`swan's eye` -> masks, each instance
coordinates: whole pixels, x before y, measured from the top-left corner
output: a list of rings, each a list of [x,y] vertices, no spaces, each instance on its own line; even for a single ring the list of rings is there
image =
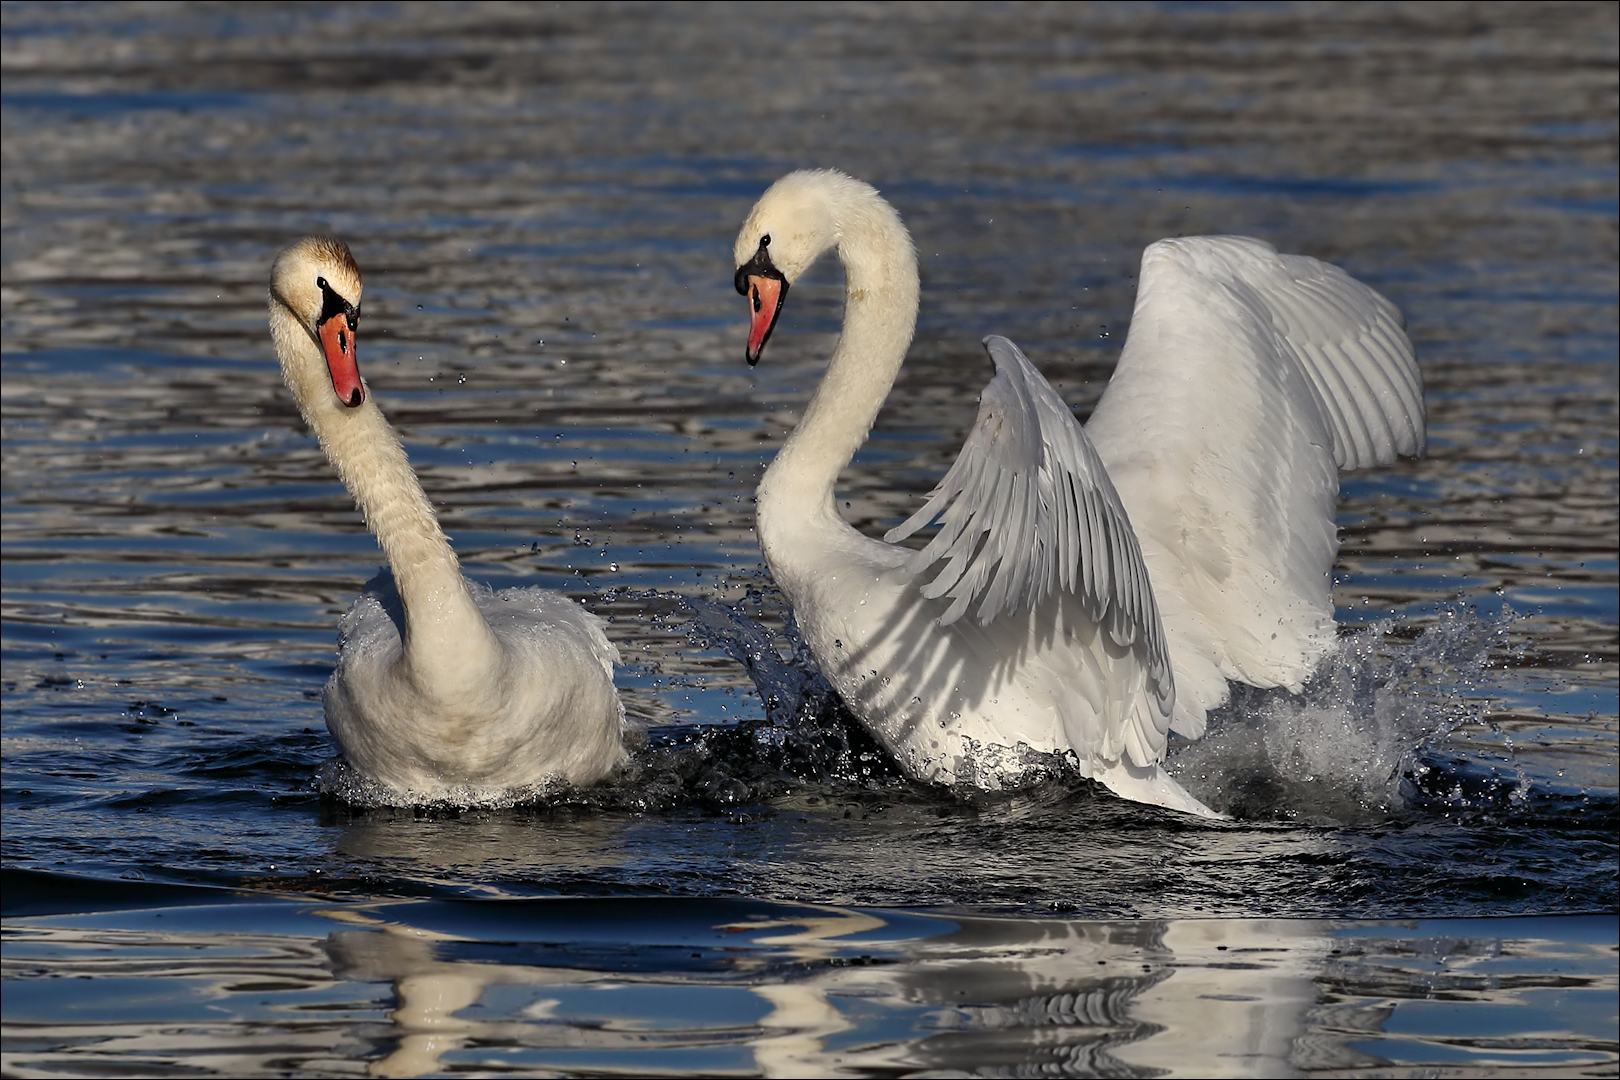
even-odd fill
[[[359,309],[347,301],[332,288],[323,276],[317,278],[317,285],[322,293],[322,308],[315,322],[316,327],[323,326],[332,319],[342,315],[345,319],[351,331],[357,328]]]
[[[768,247],[771,241],[770,234],[766,234],[761,237],[760,246],[762,247]]]

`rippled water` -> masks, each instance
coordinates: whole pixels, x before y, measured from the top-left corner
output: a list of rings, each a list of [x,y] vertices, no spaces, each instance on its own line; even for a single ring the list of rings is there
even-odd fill
[[[466,1045],[521,1047],[616,1016],[680,1029],[681,1008],[621,987],[715,988],[700,1010],[733,1026],[656,1066],[688,1071],[1202,1068],[1197,1047],[1230,1020],[1150,1004],[1206,991],[1273,1000],[1194,943],[1272,935],[1294,980],[1251,1067],[1614,1067],[1613,1006],[1537,1004],[1587,1057],[1532,1059],[1456,1041],[1436,1013],[1411,1010],[1436,984],[1343,971],[1341,937],[1387,932],[1353,920],[1498,918],[1387,931],[1389,941],[1455,941],[1557,991],[1561,955],[1584,955],[1568,991],[1613,996],[1613,931],[1552,917],[1616,912],[1617,526],[1616,18],[1612,6],[943,6],[734,9],[672,6],[7,6],[3,7],[3,658],[7,1068],[74,1069],[80,1036],[109,1035],[107,1059],[174,1062],[155,1034],[95,1026],[191,1017],[173,989],[132,1021],[117,1003],[173,979],[185,948],[218,953],[212,993],[237,1019],[195,1037],[229,1041],[256,1024],[247,956],[296,951],[297,1011],[345,1001],[300,1069],[439,1067],[415,1052],[410,973],[465,988]],[[743,304],[730,288],[730,241],[754,197],[782,171],[832,164],[877,183],[905,216],[923,254],[922,322],[896,391],[843,482],[847,516],[873,534],[901,520],[955,456],[988,372],[977,342],[988,331],[1016,339],[1083,416],[1099,396],[1128,324],[1140,249],[1162,235],[1235,231],[1339,263],[1402,307],[1424,371],[1431,432],[1428,457],[1345,478],[1336,595],[1345,637],[1304,698],[1244,692],[1172,764],[1188,787],[1238,814],[1236,824],[1200,824],[1061,781],[1010,797],[963,799],[905,782],[827,700],[762,569],[752,529],[752,488],[817,380],[840,321],[841,278],[827,265],[799,284],[762,368],[742,364]],[[313,229],[346,237],[367,275],[361,364],[474,578],[563,589],[606,616],[626,660],[617,683],[646,740],[625,778],[556,805],[462,814],[356,810],[318,794],[314,773],[333,753],[316,698],[331,664],[336,618],[376,568],[379,554],[282,388],[265,329],[264,282],[275,250]],[[945,962],[923,942],[966,933],[971,959],[982,929],[1020,957],[1033,940],[1108,941],[1153,968],[1092,1023],[1048,995],[1091,993],[1090,952],[1003,984],[989,967],[943,965],[952,992],[915,989],[904,973]],[[682,926],[725,927],[759,913],[817,940],[773,953],[751,936],[735,962],[688,977]],[[611,1039],[583,1057],[462,1057],[486,1071],[651,1066]],[[1516,990],[1493,968],[1470,988],[1462,1024],[1490,1030]],[[883,984],[840,981],[867,917],[884,925]],[[42,992],[44,974],[106,979],[83,1012]],[[594,944],[571,950],[584,911],[613,925],[611,961]],[[577,971],[619,987],[602,1014],[578,1007]],[[356,960],[332,919],[364,926],[388,960]],[[271,1048],[206,1068],[277,1072]],[[167,938],[152,912],[193,919],[200,939]],[[184,886],[256,890],[248,904]],[[1390,1013],[1322,1013],[1366,998]]]

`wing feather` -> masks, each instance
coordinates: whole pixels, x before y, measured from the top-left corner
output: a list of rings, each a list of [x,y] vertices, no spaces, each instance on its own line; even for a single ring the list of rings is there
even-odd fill
[[[1424,452],[1421,376],[1399,312],[1388,300],[1337,267],[1300,255],[1276,255],[1269,245],[1239,237],[1196,238],[1197,241],[1243,244],[1249,257],[1237,273],[1270,311],[1286,346],[1313,376],[1312,383],[1334,385],[1337,413],[1347,420],[1354,416],[1356,430],[1366,434],[1366,440],[1350,439],[1351,429],[1335,424],[1335,458],[1339,468],[1359,468],[1391,462],[1397,456]],[[1317,378],[1332,373],[1333,379]]]
[[[1334,515],[1338,468],[1362,468],[1424,451],[1422,380],[1398,308],[1339,268],[1244,237],[1191,237],[1157,242],[1144,253],[1130,335],[1113,377],[1086,429],[1125,506],[1154,576],[1153,589],[1177,668],[1176,730],[1194,736],[1203,728],[1203,711],[1224,701],[1228,678],[1265,686],[1299,686],[1333,637],[1329,574],[1337,548]]]
[[[1168,716],[1174,693],[1168,649],[1134,529],[1094,447],[1059,396],[1012,341],[993,335],[984,341],[997,373],[981,395],[979,415],[959,458],[920,509],[884,537],[892,544],[937,521],[940,529],[925,547],[907,559],[905,571],[917,576],[938,563],[943,567],[920,591],[931,600],[949,596],[952,602],[939,622],[947,626],[972,608],[981,626],[997,617],[1032,610],[1057,591],[1075,596],[1088,616],[1119,647],[1143,646],[1153,696]]]

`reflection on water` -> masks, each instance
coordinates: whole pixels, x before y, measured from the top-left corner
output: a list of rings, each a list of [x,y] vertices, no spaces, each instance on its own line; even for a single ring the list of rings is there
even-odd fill
[[[1305,1071],[1371,1069],[1393,1076],[1538,1068],[1595,1075],[1620,1061],[1613,1029],[1615,922],[1607,917],[1383,923],[1245,920],[1095,921],[944,916],[740,900],[418,901],[346,904],[191,893],[189,905],[10,919],[7,935],[6,1072],[172,1071],[241,1075],[364,1070],[378,1077],[469,1071],[501,1075],[588,1071],[609,1060],[626,1071],[782,1076],[932,1074],[969,1070],[1022,1075],[1292,1075]],[[70,882],[41,875],[9,874],[6,891],[40,907]],[[246,1025],[223,1053],[222,1011]]]
[[[1587,947],[1571,921],[1357,928],[1310,920],[1612,912],[1617,908],[1617,327],[1615,5],[958,5],[774,6],[768,19],[688,5],[6,5],[0,9],[0,239],[4,852],[7,867],[80,874],[70,892],[194,882],[315,894],[352,903],[222,904],[158,913],[63,919],[7,914],[5,1070],[91,1071],[93,1055],[250,1074],[290,1060],[313,1072],[426,1068],[721,1071],[1174,1071],[1219,1042],[1229,1071],[1613,1067],[1612,1011],[1593,1023]],[[849,520],[876,536],[908,515],[953,459],[987,374],[978,340],[991,331],[1014,338],[1082,416],[1095,404],[1128,326],[1140,251],[1166,234],[1245,233],[1340,264],[1402,307],[1427,381],[1430,455],[1345,480],[1335,587],[1344,649],[1306,697],[1245,693],[1174,766],[1240,811],[1240,823],[1193,824],[1059,779],[1015,795],[967,799],[909,784],[829,705],[759,564],[751,491],[805,404],[839,327],[842,282],[829,264],[803,280],[768,364],[746,368],[728,244],[756,195],[789,168],[826,164],[872,180],[901,211],[920,246],[924,305],[907,367],[840,493]],[[337,617],[377,567],[377,550],[282,389],[263,319],[268,260],[289,238],[319,229],[345,235],[369,271],[361,364],[474,578],[562,589],[603,613],[627,662],[617,680],[646,741],[618,783],[553,805],[456,814],[357,810],[321,799],[312,777],[333,751],[316,700],[331,665]],[[576,896],[606,897],[607,939],[588,935]],[[789,926],[722,932],[754,914]]]

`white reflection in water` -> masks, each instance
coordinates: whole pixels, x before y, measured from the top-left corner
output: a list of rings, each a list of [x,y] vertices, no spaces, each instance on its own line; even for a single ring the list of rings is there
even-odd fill
[[[738,904],[727,921],[719,901],[707,917],[661,910],[659,900],[461,904],[258,905],[282,934],[159,930],[157,920],[216,922],[222,909],[184,908],[121,915],[150,929],[91,928],[113,916],[43,917],[13,924],[7,956],[8,1001],[26,1000],[34,965],[47,956],[58,974],[146,980],[136,998],[91,997],[53,1020],[34,1019],[51,1005],[7,1005],[7,1075],[66,1069],[182,1066],[238,1075],[362,1063],[372,1076],[408,1076],[471,1069],[503,1075],[581,1067],[599,1052],[632,1068],[678,1057],[693,1072],[742,1071],[777,1076],[1005,1070],[1063,1075],[1292,1075],[1305,1070],[1377,1068],[1385,1075],[1411,1075],[1425,1067],[1600,1067],[1620,1061],[1612,1031],[1614,924],[1602,918],[1379,924],[1260,920],[1105,922],[903,915],[856,909]],[[1435,999],[1478,1006],[1489,1019],[1464,1028],[1423,1011]],[[219,1043],[219,1011],[251,1019],[227,1054]],[[343,925],[323,936],[306,936],[327,919]],[[1547,995],[1558,995],[1563,1011],[1549,1014]]]

